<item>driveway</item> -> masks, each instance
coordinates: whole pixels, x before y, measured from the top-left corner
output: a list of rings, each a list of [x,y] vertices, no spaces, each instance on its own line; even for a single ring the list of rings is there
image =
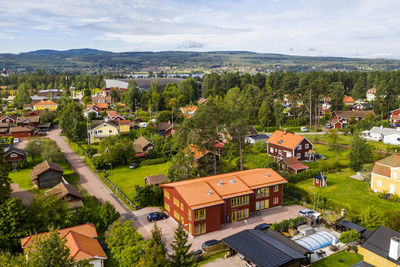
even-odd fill
[[[48,138],[55,141],[61,150],[73,169],[79,174],[80,178],[80,182],[83,188],[86,189],[89,194],[94,196],[102,203],[106,201],[109,201],[121,215],[123,218],[134,220],[135,218],[134,214],[99,178],[83,161],[70,147],[66,141],[65,137],[60,135],[61,131],[60,129],[54,129],[48,133]]]
[[[201,248],[201,244],[206,241],[212,239],[217,239],[219,240],[246,229],[252,229],[257,225],[261,223],[270,223],[279,222],[283,220],[297,217],[300,210],[305,208],[297,204],[291,206],[286,206],[262,212],[261,215],[252,217],[244,220],[228,224],[221,226],[221,230],[212,232],[198,236],[194,238],[189,236],[189,240],[192,244],[192,249],[196,250]],[[151,232],[154,223],[147,222],[146,216],[149,212],[160,211],[159,208],[146,208],[134,212],[137,217],[137,221],[135,223],[138,231],[145,239],[149,239],[151,236]],[[170,244],[174,238],[174,232],[178,225],[176,221],[169,217],[168,219],[159,221],[157,223],[161,230],[164,238],[167,244],[167,249],[170,249]]]

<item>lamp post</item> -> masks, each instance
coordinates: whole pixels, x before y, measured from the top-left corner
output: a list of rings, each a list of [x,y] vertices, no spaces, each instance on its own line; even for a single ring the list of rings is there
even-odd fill
[[[314,200],[313,209],[315,212],[315,192],[313,192]]]
[[[107,164],[110,165],[111,169],[112,172],[112,163]]]

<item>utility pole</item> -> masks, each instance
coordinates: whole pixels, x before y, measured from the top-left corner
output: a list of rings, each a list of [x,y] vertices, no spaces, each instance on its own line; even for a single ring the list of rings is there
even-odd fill
[[[313,192],[314,198],[313,210],[315,211],[315,192]]]

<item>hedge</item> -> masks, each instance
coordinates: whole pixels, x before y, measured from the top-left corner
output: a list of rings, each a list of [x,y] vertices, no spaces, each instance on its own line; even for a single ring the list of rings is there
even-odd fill
[[[168,161],[168,159],[166,158],[156,158],[154,159],[148,159],[141,161],[140,166],[152,165],[164,163]]]

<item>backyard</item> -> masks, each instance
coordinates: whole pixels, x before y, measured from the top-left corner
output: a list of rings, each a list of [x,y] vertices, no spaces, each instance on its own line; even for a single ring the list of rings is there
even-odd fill
[[[311,267],[329,267],[333,266],[338,267],[348,267],[353,265],[363,260],[363,256],[359,254],[356,254],[348,252],[339,252],[323,259],[315,262],[311,264]]]
[[[392,202],[391,201],[379,198],[377,194],[370,190],[368,183],[354,179],[350,177],[356,173],[347,167],[340,172],[332,173],[326,173],[328,187],[324,188],[320,188],[313,186],[313,179],[308,179],[295,184],[297,186],[311,194],[314,192],[330,199],[338,203],[343,203],[343,205],[349,205],[355,210],[369,206],[378,207],[381,212],[400,209],[398,203]]]
[[[132,199],[135,193],[134,185],[139,185],[144,186],[144,178],[147,176],[163,174],[167,174],[170,162],[165,163],[152,165],[140,166],[135,169],[130,169],[126,166],[122,166],[118,167],[112,169],[111,174],[109,178],[111,182],[129,198]]]

